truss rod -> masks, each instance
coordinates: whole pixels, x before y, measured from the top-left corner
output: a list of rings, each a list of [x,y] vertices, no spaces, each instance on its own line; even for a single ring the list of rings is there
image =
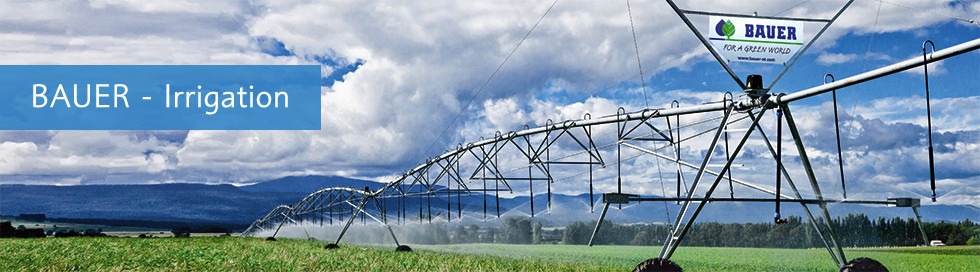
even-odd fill
[[[808,218],[808,220],[813,228],[820,237],[828,252],[837,265],[840,266],[841,262],[836,255],[827,238],[824,232],[817,223],[812,213],[807,205],[801,202],[801,206]],[[782,174],[786,179],[787,183],[795,194],[797,198],[802,199],[803,197],[785,167],[784,165],[781,169]],[[756,124],[755,126],[767,148],[772,156],[776,157],[776,152],[768,137],[767,137],[764,129]],[[748,115],[754,119],[756,118],[753,112],[749,111]]]
[[[703,208],[705,203],[699,203],[696,209],[687,221],[681,227],[681,222],[685,217],[686,209],[690,206],[690,201],[686,201],[683,206],[681,213],[676,221],[677,224],[666,240],[659,257],[665,259],[669,259],[680,242],[684,237]],[[729,170],[733,161],[740,153],[751,134],[751,129],[744,134],[732,153],[732,158],[727,161],[721,172],[723,173]],[[718,175],[705,193],[705,197],[711,197],[711,195],[716,188],[723,176]],[[749,128],[758,126],[759,119],[755,119]],[[723,127],[719,127],[719,134],[715,134],[715,140],[717,140]],[[690,190],[693,192],[697,189],[697,184],[694,184]],[[701,169],[705,168],[706,163],[702,163]],[[707,150],[714,150],[713,145]],[[692,198],[692,193],[686,197]],[[704,156],[708,157],[711,153],[710,152]],[[698,183],[696,178],[695,183]]]
[[[626,143],[622,144],[642,152],[662,158],[667,160],[671,162],[678,163],[684,166],[694,169],[698,169],[697,166],[687,162],[677,160],[668,156],[640,147]],[[776,192],[764,188],[747,182],[736,178],[730,178],[734,182],[756,190],[772,195],[776,195]],[[705,169],[705,172],[712,175],[717,176],[720,174],[717,172]],[[784,198],[791,199],[795,198],[787,195],[779,194]]]
[[[589,171],[605,168],[605,165],[602,165],[596,168],[590,168],[590,170],[584,171],[560,178],[555,180],[555,182],[563,181],[581,175],[589,173]],[[678,141],[681,142],[702,136],[703,135],[716,130],[715,127],[711,129],[705,130],[697,133],[697,134],[689,136]],[[641,153],[621,160],[623,161],[627,161],[638,158],[645,155],[642,151]],[[663,146],[654,148],[652,151],[657,151],[671,146],[665,145]],[[728,122],[731,124],[744,119],[748,118],[748,116],[744,116],[739,118],[734,121]],[[618,144],[619,143],[612,143],[606,146],[610,146]],[[718,117],[713,120],[719,119],[722,117]],[[680,167],[678,164],[678,170]],[[603,146],[602,148],[607,147]]]
[[[678,15],[682,20],[690,29],[711,54],[723,67],[741,89],[746,89],[747,87],[745,83],[739,78],[720,54],[708,41],[687,17],[681,9],[671,0],[665,0],[669,5]]]
[[[784,104],[779,106],[782,109],[785,116],[787,125],[793,138],[804,169],[810,182],[814,194],[817,199],[824,199],[821,192],[812,167],[808,157],[799,132],[788,106]],[[842,262],[846,262],[846,258],[835,230],[834,230],[831,217],[825,203],[818,203],[821,210],[827,223],[827,228],[832,241]]]

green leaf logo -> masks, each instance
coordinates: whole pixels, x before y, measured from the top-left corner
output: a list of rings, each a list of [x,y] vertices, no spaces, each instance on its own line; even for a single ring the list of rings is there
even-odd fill
[[[729,38],[735,34],[735,25],[729,20],[727,20],[723,26],[723,29],[724,35],[728,37]]]

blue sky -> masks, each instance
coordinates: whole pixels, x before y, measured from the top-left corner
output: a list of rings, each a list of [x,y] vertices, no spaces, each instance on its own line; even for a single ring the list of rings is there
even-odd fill
[[[0,64],[318,64],[322,66],[322,131],[0,131],[0,183],[95,184],[184,182],[207,183],[247,183],[289,175],[328,174],[386,180],[459,143],[552,120],[561,120],[615,114],[617,106],[637,111],[645,107],[625,1],[560,1],[483,90],[479,88],[553,1],[426,1],[373,1],[369,3],[265,1],[175,1],[160,3],[124,0],[81,1],[0,2]],[[792,92],[821,84],[827,72],[840,79],[920,55],[922,41],[932,39],[940,49],[980,37],[980,26],[952,19],[948,16],[979,20],[980,1],[888,1],[858,0],[777,85],[775,92]],[[924,193],[921,131],[925,124],[923,74],[905,72],[839,91],[840,108],[847,124],[848,173],[870,181],[864,191],[887,184],[889,194]],[[644,68],[649,107],[664,107],[674,98],[688,105],[720,100],[724,91],[741,92],[663,1],[631,1],[640,61]],[[943,61],[930,70],[935,126],[945,150],[940,159],[942,184],[952,196],[947,204],[980,204],[980,188],[980,162],[975,155],[980,147],[980,53],[972,52]],[[829,18],[846,1],[757,1],[746,3],[720,1],[677,1],[682,8],[750,14]],[[819,157],[835,147],[827,144],[829,94],[793,103]],[[756,70],[768,77],[781,66],[735,64],[742,78]],[[566,194],[581,191],[578,183],[564,187]],[[702,27],[703,17],[691,17],[697,26]],[[705,151],[692,144],[691,154]],[[808,23],[809,32],[821,26]]]

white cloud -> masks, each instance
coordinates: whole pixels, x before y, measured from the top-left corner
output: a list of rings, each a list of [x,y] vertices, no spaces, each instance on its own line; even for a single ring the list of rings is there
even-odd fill
[[[505,131],[519,126],[528,123],[529,120],[524,110],[518,108],[517,102],[512,98],[496,100],[488,100],[484,102],[484,110],[486,119],[491,123],[496,130],[501,131]]]
[[[89,175],[103,177],[107,175],[148,173],[158,174],[166,170],[173,169],[175,162],[172,157],[179,147],[179,143],[162,140],[153,134],[140,136],[138,132],[94,131],[58,131],[51,134],[49,139],[43,139],[40,144],[32,141],[17,142],[7,141],[0,143],[0,157],[4,157],[0,175],[49,175],[53,176],[66,175]]]
[[[968,97],[938,98],[931,99],[933,125],[935,132],[944,132],[968,130],[980,127],[980,115],[976,114],[980,108],[980,96],[972,96]],[[880,119],[886,122],[898,122],[911,123],[924,128],[927,124],[926,115],[926,104],[925,97],[917,96],[894,98],[885,98],[863,103],[853,110],[858,114],[870,119]]]
[[[871,32],[873,28],[878,33],[913,30],[923,26],[937,23],[950,19],[934,14],[965,14],[967,8],[965,4],[957,1],[925,1],[903,2],[902,6],[876,1],[855,1],[835,24],[849,30],[853,30],[859,34]],[[833,12],[829,12],[825,18],[830,18]]]
[[[942,75],[948,73],[943,64],[945,60],[938,61],[927,64],[928,70],[930,76]],[[926,70],[921,66],[917,66],[917,67],[904,71],[905,73],[917,75],[921,76],[925,75]]]
[[[819,64],[827,66],[839,64],[847,63],[862,59],[868,59],[890,61],[896,61],[892,57],[882,53],[869,52],[866,56],[862,56],[857,54],[851,54],[829,53],[824,52],[819,55],[816,60]]]
[[[855,54],[850,54],[828,53],[823,53],[817,58],[817,62],[823,65],[830,65],[846,63],[851,62],[859,57]]]
[[[186,0],[166,1],[161,2],[155,1],[123,0],[94,0],[90,2],[90,6],[95,9],[103,9],[109,7],[119,7],[144,13],[178,13],[227,14],[233,14],[240,13],[244,1],[190,1]]]

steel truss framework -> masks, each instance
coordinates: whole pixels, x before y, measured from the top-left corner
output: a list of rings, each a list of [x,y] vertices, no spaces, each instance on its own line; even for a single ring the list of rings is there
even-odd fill
[[[828,203],[876,204],[912,207],[918,220],[919,199],[857,200],[837,200],[824,198],[790,107],[792,102],[923,65],[980,48],[980,38],[942,50],[850,77],[792,93],[767,95],[760,97],[735,97],[729,94],[720,102],[682,107],[677,102],[666,108],[627,112],[621,108],[615,115],[593,118],[587,113],[583,119],[559,122],[548,121],[543,126],[505,133],[498,132],[491,138],[458,146],[402,174],[396,179],[377,189],[331,188],[316,191],[291,206],[278,206],[261,219],[255,221],[241,236],[250,236],[262,231],[273,231],[274,237],[286,223],[340,224],[344,226],[335,243],[339,243],[356,218],[368,218],[386,227],[396,244],[400,245],[389,224],[405,224],[411,220],[431,223],[433,198],[446,201],[446,220],[453,221],[453,197],[457,221],[462,219],[461,195],[483,197],[483,220],[500,216],[500,193],[526,193],[531,196],[530,215],[535,216],[534,195],[547,194],[545,210],[550,212],[553,187],[568,182],[588,182],[591,209],[598,198],[594,196],[596,187],[611,188],[612,179],[616,184],[615,191],[602,194],[603,207],[593,234],[594,239],[611,204],[653,201],[679,202],[681,206],[659,254],[660,258],[669,260],[706,204],[726,201],[799,203],[838,268],[847,262],[827,208]],[[791,190],[787,195],[759,182],[731,178],[731,168],[753,134],[763,142],[774,159],[781,157],[759,122],[772,109],[782,111],[792,144],[801,160],[804,185],[799,187],[784,164],[777,163],[777,171]],[[631,188],[623,188],[622,162],[636,159],[642,156],[668,161],[676,167],[677,197],[655,197],[630,194]],[[714,152],[707,152],[694,163],[681,159],[681,147],[686,141],[710,136],[708,150],[715,150],[724,140],[727,153],[722,169],[714,171],[709,168]],[[773,196],[774,198],[718,197],[715,192],[726,178],[728,183]],[[749,124],[733,146],[728,145],[729,126]],[[680,123],[680,116],[708,117],[685,125]],[[690,168],[697,172],[688,183],[682,170]],[[607,167],[616,167],[615,175],[596,175]],[[418,211],[408,211],[409,202],[418,203]],[[691,11],[681,11],[669,1],[678,14]],[[682,137],[682,130],[693,133]]]

